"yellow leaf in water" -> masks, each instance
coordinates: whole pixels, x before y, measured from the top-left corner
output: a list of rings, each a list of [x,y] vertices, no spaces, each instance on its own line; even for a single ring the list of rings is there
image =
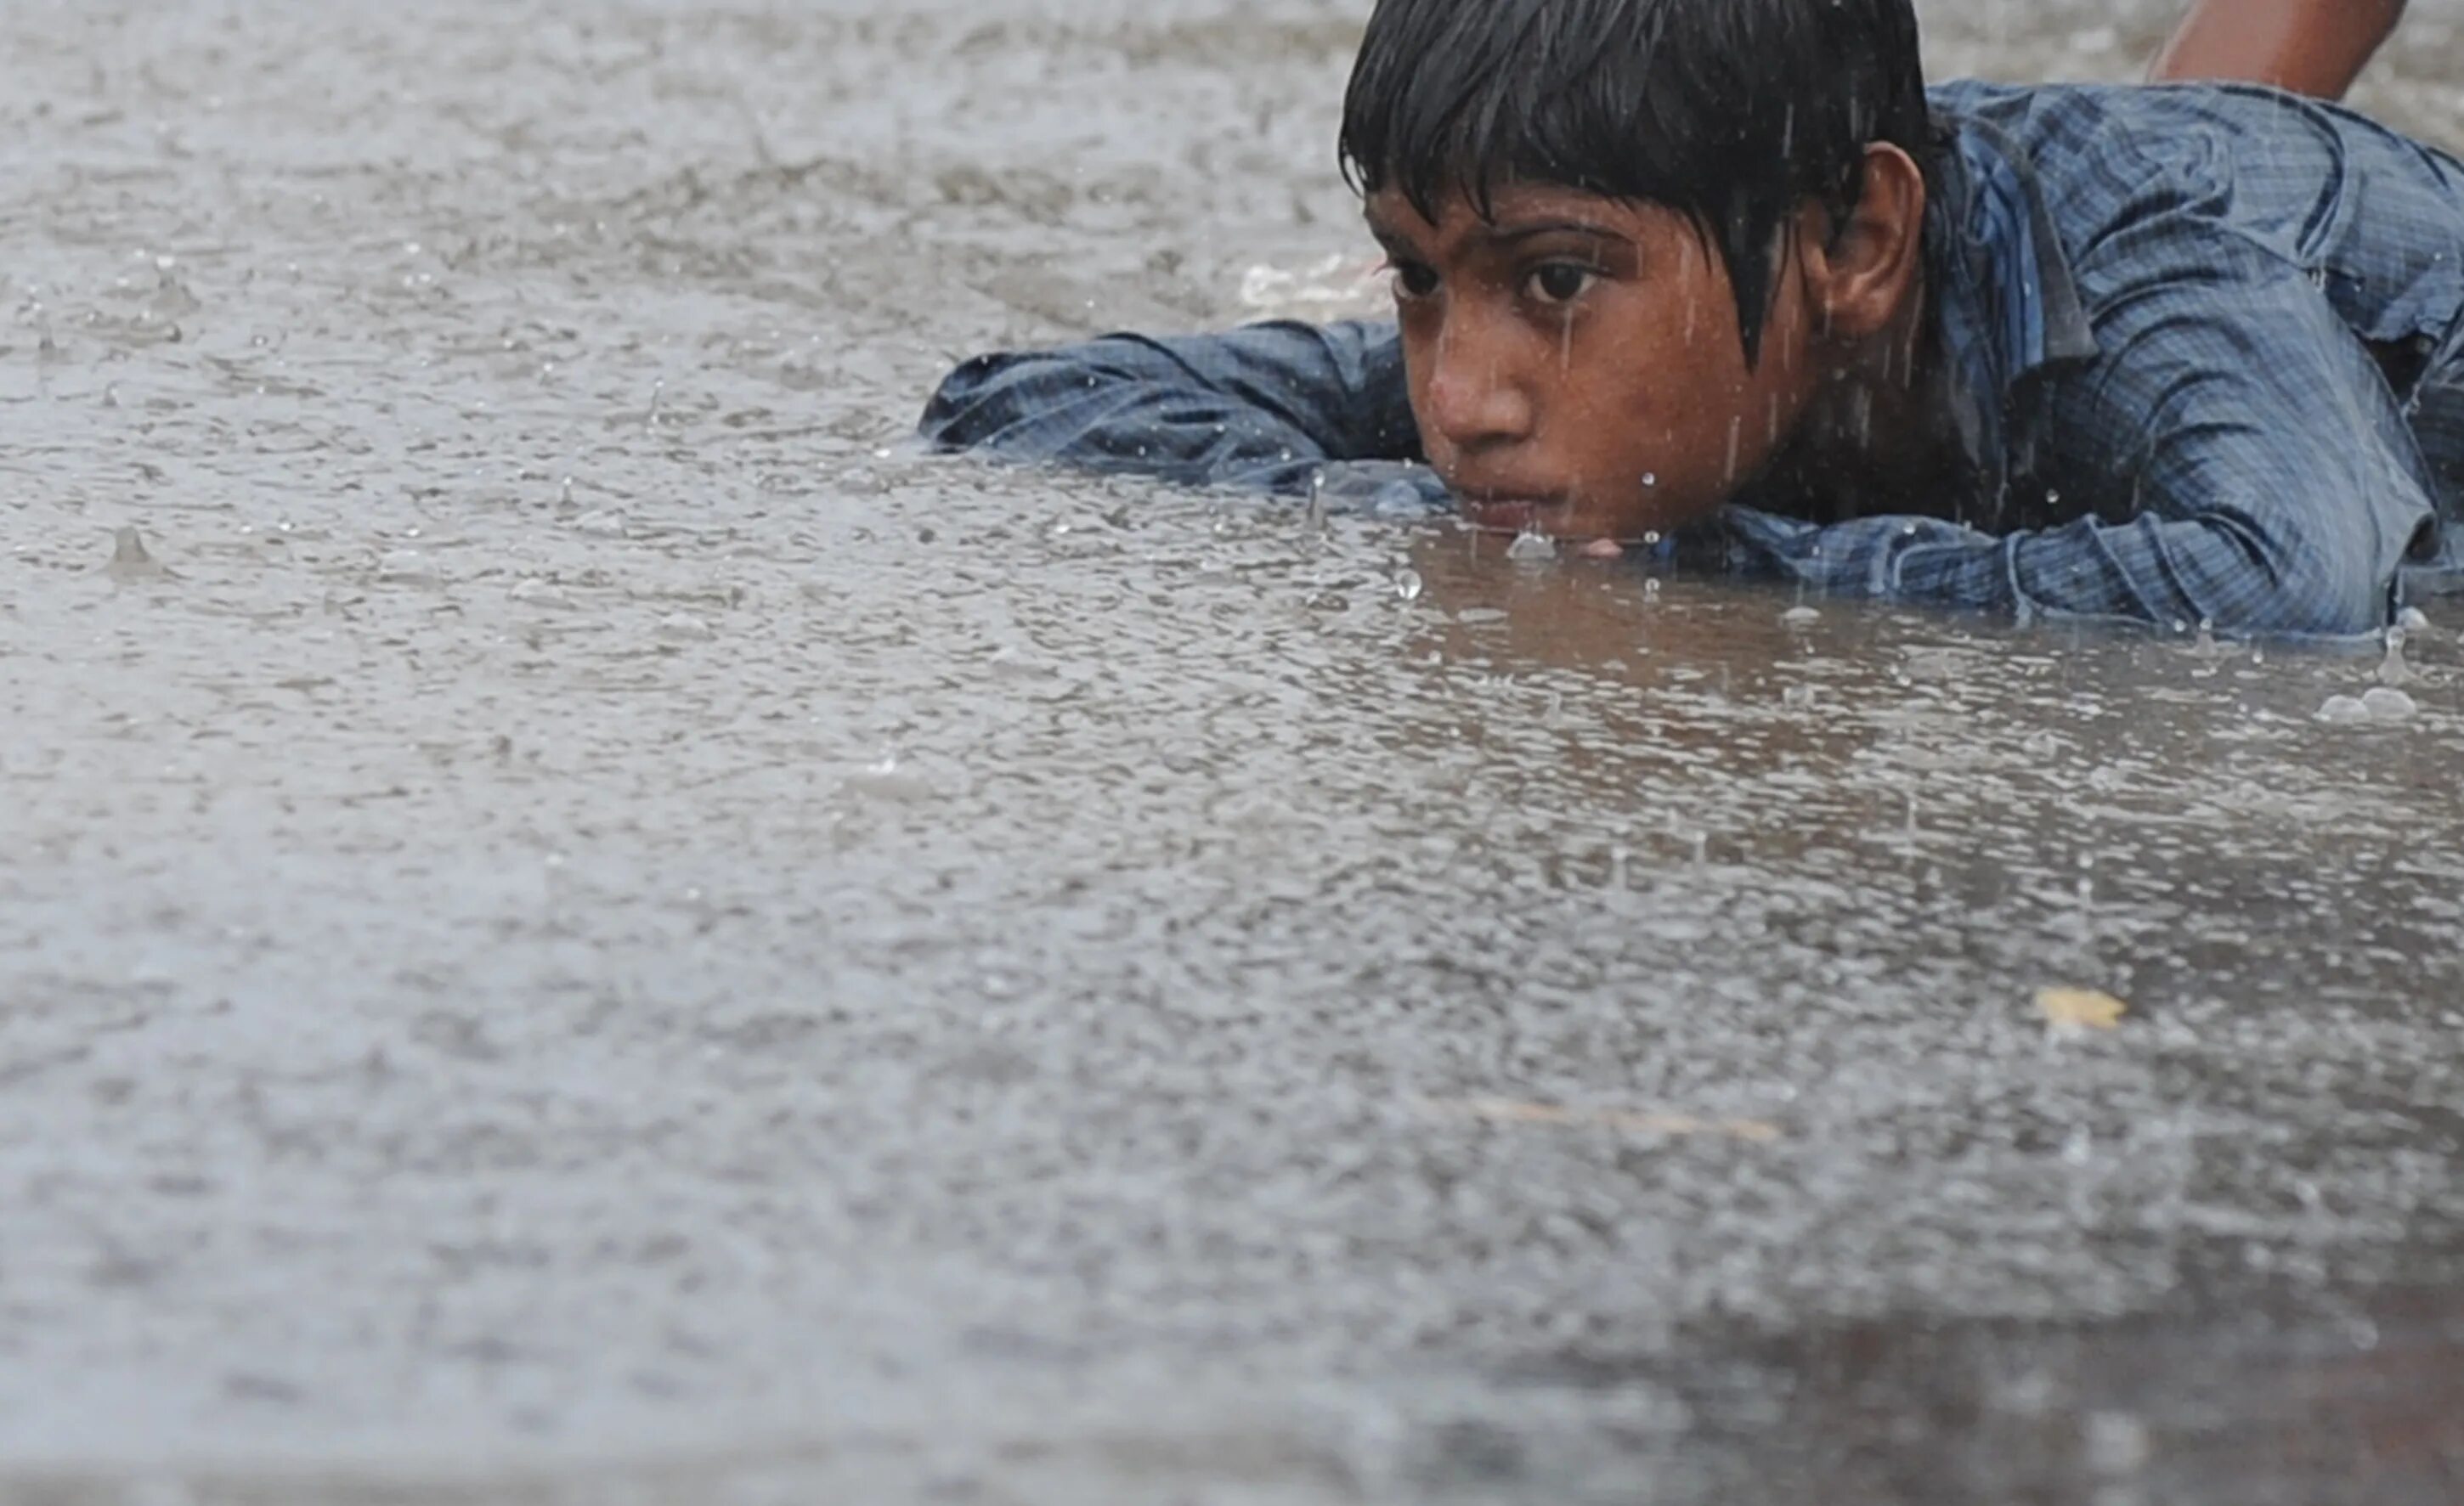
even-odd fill
[[[1430,1102],[1426,1106],[1433,1111],[1493,1123],[1571,1126],[1598,1126],[1633,1132],[1673,1136],[1723,1136],[1756,1143],[1771,1143],[1783,1138],[1778,1126],[1766,1122],[1741,1119],[1707,1120],[1688,1115],[1630,1109],[1584,1109],[1499,1098]]]
[[[2051,1025],[2107,1031],[2116,1029],[2129,1009],[2122,1000],[2100,991],[2066,988],[2046,988],[2036,994],[2037,1007]]]

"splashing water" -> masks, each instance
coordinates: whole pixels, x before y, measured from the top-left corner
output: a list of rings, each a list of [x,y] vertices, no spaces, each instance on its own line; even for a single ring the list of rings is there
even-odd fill
[[[2406,691],[2382,685],[2367,690],[2361,698],[2361,704],[2374,720],[2386,722],[2408,720],[2417,714],[2418,706],[2414,698]]]
[[[1518,562],[1535,563],[1552,560],[1557,557],[1557,547],[1553,540],[1544,535],[1528,531],[1518,535],[1507,551],[1507,557]]]
[[[2396,686],[2410,682],[2415,675],[2405,657],[2407,632],[2403,626],[2390,626],[2385,634],[2385,655],[2375,676],[2383,686]]]

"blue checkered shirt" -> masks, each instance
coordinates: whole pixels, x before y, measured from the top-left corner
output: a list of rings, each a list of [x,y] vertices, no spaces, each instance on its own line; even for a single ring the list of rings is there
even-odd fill
[[[2376,633],[2411,599],[2463,585],[2464,431],[2464,164],[2351,113],[2255,87],[2008,87],[1961,82],[1931,92],[1946,158],[1927,230],[1927,270],[1953,413],[1975,484],[1899,515],[1815,522],[1753,506],[1749,491],[1669,548],[1681,557],[1833,593],[2043,619],[2121,619],[2178,628],[2335,638]],[[1392,323],[1262,324],[1215,337],[1113,337],[1062,350],[981,357],[954,372],[929,405],[921,429],[931,444],[1207,485],[1323,495],[1390,511],[1444,507],[1446,494],[1422,459]]]

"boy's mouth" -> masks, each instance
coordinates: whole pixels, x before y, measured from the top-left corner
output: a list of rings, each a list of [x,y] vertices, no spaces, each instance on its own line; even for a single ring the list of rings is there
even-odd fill
[[[1457,492],[1462,515],[1476,527],[1488,531],[1520,533],[1545,530],[1549,523],[1563,519],[1571,505],[1562,498],[1468,490]]]

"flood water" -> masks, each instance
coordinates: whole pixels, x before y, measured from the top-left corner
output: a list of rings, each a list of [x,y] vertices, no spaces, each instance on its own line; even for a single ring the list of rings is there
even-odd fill
[[[1356,299],[1365,243],[1331,158],[1357,0],[24,1],[0,10],[0,1498],[52,1503],[1782,1501],[2451,1502],[2464,1490],[2464,657],[2453,618],[2379,661],[2035,631],[1506,556],[1493,538],[918,457],[903,441],[929,385],[965,353],[1124,325],[1184,329]],[[2164,29],[2162,6],[1931,4],[1936,67],[2018,77],[2126,76]],[[2424,0],[2364,100],[2439,141],[2464,141],[2464,3]],[[2054,1024],[2038,994],[2068,987],[2127,1001],[2114,1029]],[[2401,688],[2412,714],[2322,721],[2328,699]]]

